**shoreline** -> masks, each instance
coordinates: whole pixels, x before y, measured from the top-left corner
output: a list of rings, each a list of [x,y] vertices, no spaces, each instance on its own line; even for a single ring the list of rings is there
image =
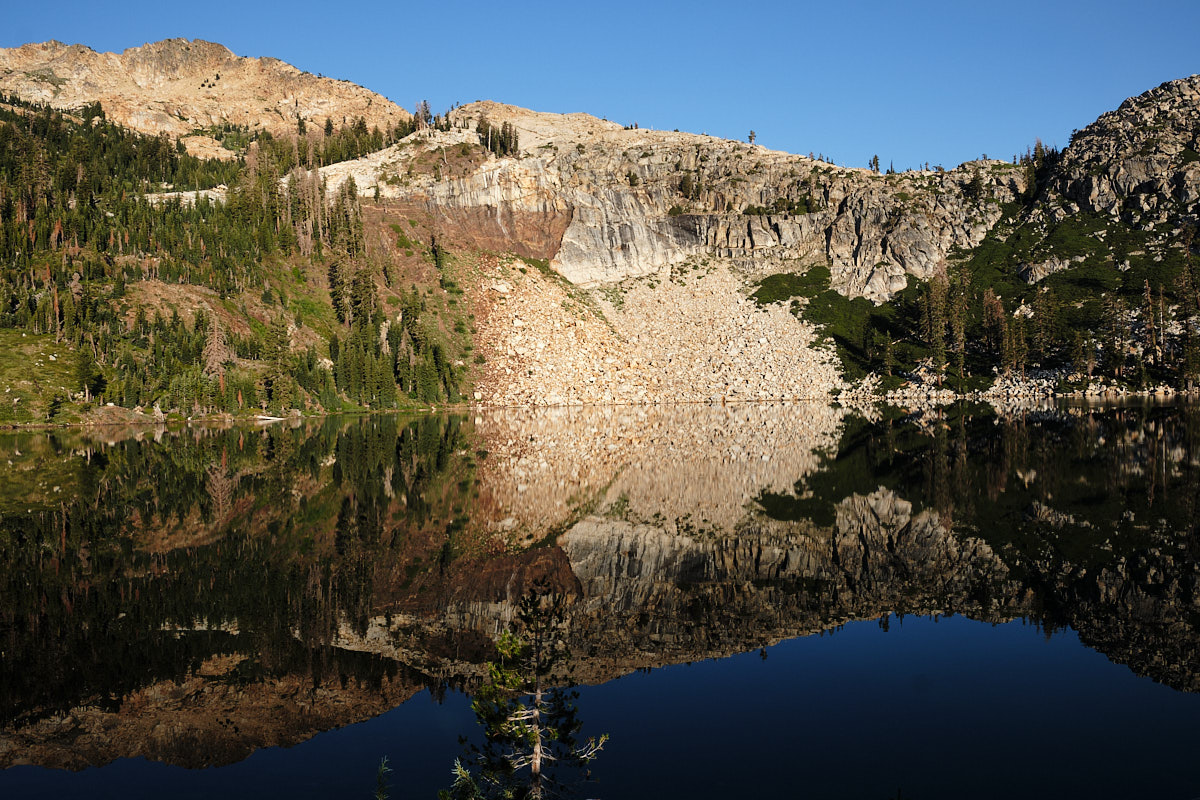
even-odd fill
[[[718,400],[663,400],[568,403],[482,404],[478,402],[404,408],[345,411],[299,412],[276,415],[237,416],[225,414],[157,419],[145,414],[129,419],[100,419],[71,422],[6,423],[0,426],[0,433],[29,431],[109,429],[123,427],[175,429],[201,425],[207,427],[245,425],[263,426],[340,416],[406,415],[415,416],[448,413],[462,414],[503,411],[542,411],[572,409],[653,408],[668,406],[700,406],[831,405],[855,408],[890,406],[899,408],[915,406],[927,409],[963,403],[989,404],[1000,414],[1004,406],[1071,401],[1100,406],[1138,400],[1168,404],[1200,401],[1200,390],[1179,390],[1159,388],[1151,390],[1130,390],[1109,387],[1102,391],[1040,392],[1018,391],[961,393],[930,388],[895,390],[882,394],[851,389],[829,397],[725,398]]]

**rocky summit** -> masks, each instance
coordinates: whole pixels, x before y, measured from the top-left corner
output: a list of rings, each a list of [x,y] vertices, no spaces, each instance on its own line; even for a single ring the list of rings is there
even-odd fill
[[[172,39],[127,49],[121,53],[100,53],[81,45],[67,45],[54,41],[0,50],[0,91],[68,111],[99,101],[109,118],[140,133],[181,138],[191,151],[210,156],[229,157],[207,133],[226,125],[281,134],[295,131],[299,120],[321,126],[327,118],[340,127],[363,117],[369,127],[390,129],[410,114],[382,96],[349,82],[316,76],[273,58],[238,57],[222,45],[200,40]]]
[[[1200,75],[1164,84],[1128,101],[1072,135],[1070,146],[1064,151],[1032,204],[1021,214],[1021,222],[1046,237],[1052,228],[1080,215],[1095,215],[1105,227],[1125,228],[1143,234],[1148,245],[1158,251],[1176,245],[1184,227],[1194,227],[1200,201]],[[1056,257],[1048,249],[1041,254],[1049,256],[1023,265],[1026,278],[1035,281],[1086,258],[1095,248],[1066,258]],[[1095,237],[1102,240],[1107,234],[1106,230]]]
[[[1196,214],[1200,193],[1200,75],[1164,84],[1124,103],[1073,135],[1056,175],[1046,188],[1045,199],[1061,198],[1063,215],[1084,211],[1111,215],[1148,229],[1182,215]]]

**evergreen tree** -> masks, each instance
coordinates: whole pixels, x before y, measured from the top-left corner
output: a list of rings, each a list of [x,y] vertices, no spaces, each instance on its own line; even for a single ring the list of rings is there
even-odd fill
[[[85,401],[91,401],[93,391],[100,374],[90,347],[81,347],[78,353],[75,372],[76,387],[83,392]]]
[[[266,377],[266,395],[275,406],[282,406],[291,396],[291,348],[287,320],[282,314],[272,319],[268,335],[269,356]]]
[[[327,272],[331,305],[339,322],[347,325],[350,320],[350,307],[347,301],[345,281],[342,274],[342,265],[340,261],[335,261],[330,264]]]
[[[923,302],[924,333],[931,352],[931,365],[937,377],[938,386],[941,385],[947,364],[945,336],[947,324],[947,304],[948,284],[943,276],[935,276],[926,284]]]
[[[473,747],[471,765],[456,762],[454,787],[440,795],[445,798],[525,798],[537,800],[560,791],[570,783],[565,772],[582,770],[598,756],[607,740],[607,735],[581,742],[578,738],[582,726],[575,703],[577,693],[550,686],[553,675],[569,655],[562,643],[561,629],[564,623],[565,605],[562,595],[551,593],[546,582],[541,580],[521,600],[513,623],[496,641],[499,660],[489,663],[487,680],[476,693],[471,706],[484,731],[483,744]]]

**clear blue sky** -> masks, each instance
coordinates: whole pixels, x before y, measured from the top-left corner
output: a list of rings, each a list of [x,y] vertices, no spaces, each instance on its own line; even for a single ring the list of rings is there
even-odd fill
[[[864,167],[872,153],[899,169],[927,162],[951,166],[983,154],[1007,159],[1037,138],[1065,147],[1072,130],[1161,82],[1200,72],[1200,3],[1196,0],[1010,0],[834,0],[830,2],[571,2],[310,2],[303,0],[269,6],[255,2],[70,2],[11,3],[2,16],[0,47],[53,39],[113,51],[168,37],[200,38],[223,43],[239,55],[275,56],[308,71],[355,81],[411,109],[423,97],[438,111],[458,102],[492,99],[550,112],[584,111],[624,123],[742,138],[753,128],[760,144],[797,153],[824,153],[838,163]]]

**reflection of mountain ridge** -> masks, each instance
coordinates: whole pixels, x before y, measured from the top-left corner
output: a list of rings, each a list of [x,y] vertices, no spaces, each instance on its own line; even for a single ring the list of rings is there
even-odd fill
[[[649,657],[658,664],[728,655],[784,639],[827,630],[852,619],[873,619],[892,612],[903,614],[968,613],[982,619],[1007,619],[1023,610],[1019,600],[997,600],[1016,595],[1003,565],[983,542],[974,539],[960,540],[942,527],[935,511],[911,516],[911,506],[884,490],[868,496],[852,496],[839,506],[836,528],[825,530],[762,521],[730,535],[671,535],[647,525],[593,517],[580,522],[559,540],[583,586],[583,597],[572,610],[571,637],[588,645],[592,656],[617,668],[623,658]]]
[[[1161,531],[1150,535],[1152,542],[1131,556],[1119,556],[1107,565],[1091,568],[1049,555],[1020,564],[1041,604],[1039,616],[1045,625],[1073,628],[1083,643],[1106,655],[1113,662],[1127,665],[1133,672],[1182,691],[1200,692],[1200,555],[1194,535],[1188,540],[1174,532]]]
[[[1024,616],[1049,629],[1067,624],[1112,659],[1176,688],[1196,691],[1200,592],[1195,505],[1198,485],[1195,410],[1077,412],[1003,421],[950,413],[913,425],[893,417],[848,423],[838,451],[824,452],[829,430],[758,410],[724,416],[722,435],[672,435],[687,422],[664,412],[561,421],[541,415],[525,431],[518,416],[463,432],[452,418],[397,424],[374,420],[322,430],[200,436],[168,459],[149,443],[111,448],[76,473],[97,508],[132,508],[141,532],[112,511],[95,517],[47,500],[32,513],[0,514],[4,652],[0,765],[25,761],[74,767],[139,754],[194,766],[236,760],[260,745],[297,743],[324,729],[379,714],[425,686],[471,685],[526,586],[543,575],[570,598],[568,635],[578,680],[601,681],[641,668],[729,655],[858,620],[897,614],[961,614],[989,622]],[[687,464],[691,449],[708,453],[688,475],[703,476],[708,513],[690,516],[693,493],[666,497],[668,468],[653,469],[657,457]],[[735,480],[722,495],[716,463],[735,470],[753,465],[764,484],[757,503],[746,503],[747,483]],[[556,532],[543,547],[523,550],[502,546],[507,518],[536,540]],[[137,478],[139,457],[157,472],[168,462],[176,472],[160,485]],[[557,448],[584,464],[569,481]],[[204,734],[190,741],[181,731],[184,718]]]
[[[180,678],[156,681],[132,691],[108,706],[85,705],[0,735],[0,761],[10,765],[30,763],[59,768],[80,769],[122,758],[140,757],[193,768],[233,763],[264,747],[295,745],[320,732],[373,717],[405,701],[427,686],[427,680],[393,661],[335,648],[321,648],[315,654],[300,646],[301,661],[311,659],[322,666],[314,671],[313,664],[277,664],[259,676],[238,674],[239,656],[217,656],[206,659]]]
[[[1115,409],[1065,408],[999,420],[957,409],[910,421],[889,417],[852,423],[821,469],[806,470],[791,492],[763,493],[760,513],[744,517],[733,534],[667,513],[612,484],[596,508],[558,538],[584,591],[572,618],[572,636],[584,652],[606,664],[595,676],[640,666],[729,654],[784,637],[824,630],[844,620],[874,618],[886,613],[962,613],[984,621],[1024,616],[1049,629],[1071,624],[1084,641],[1138,672],[1183,690],[1196,688],[1193,652],[1199,643],[1196,502],[1200,494],[1200,453],[1196,407]],[[483,618],[468,623],[486,629]]]

